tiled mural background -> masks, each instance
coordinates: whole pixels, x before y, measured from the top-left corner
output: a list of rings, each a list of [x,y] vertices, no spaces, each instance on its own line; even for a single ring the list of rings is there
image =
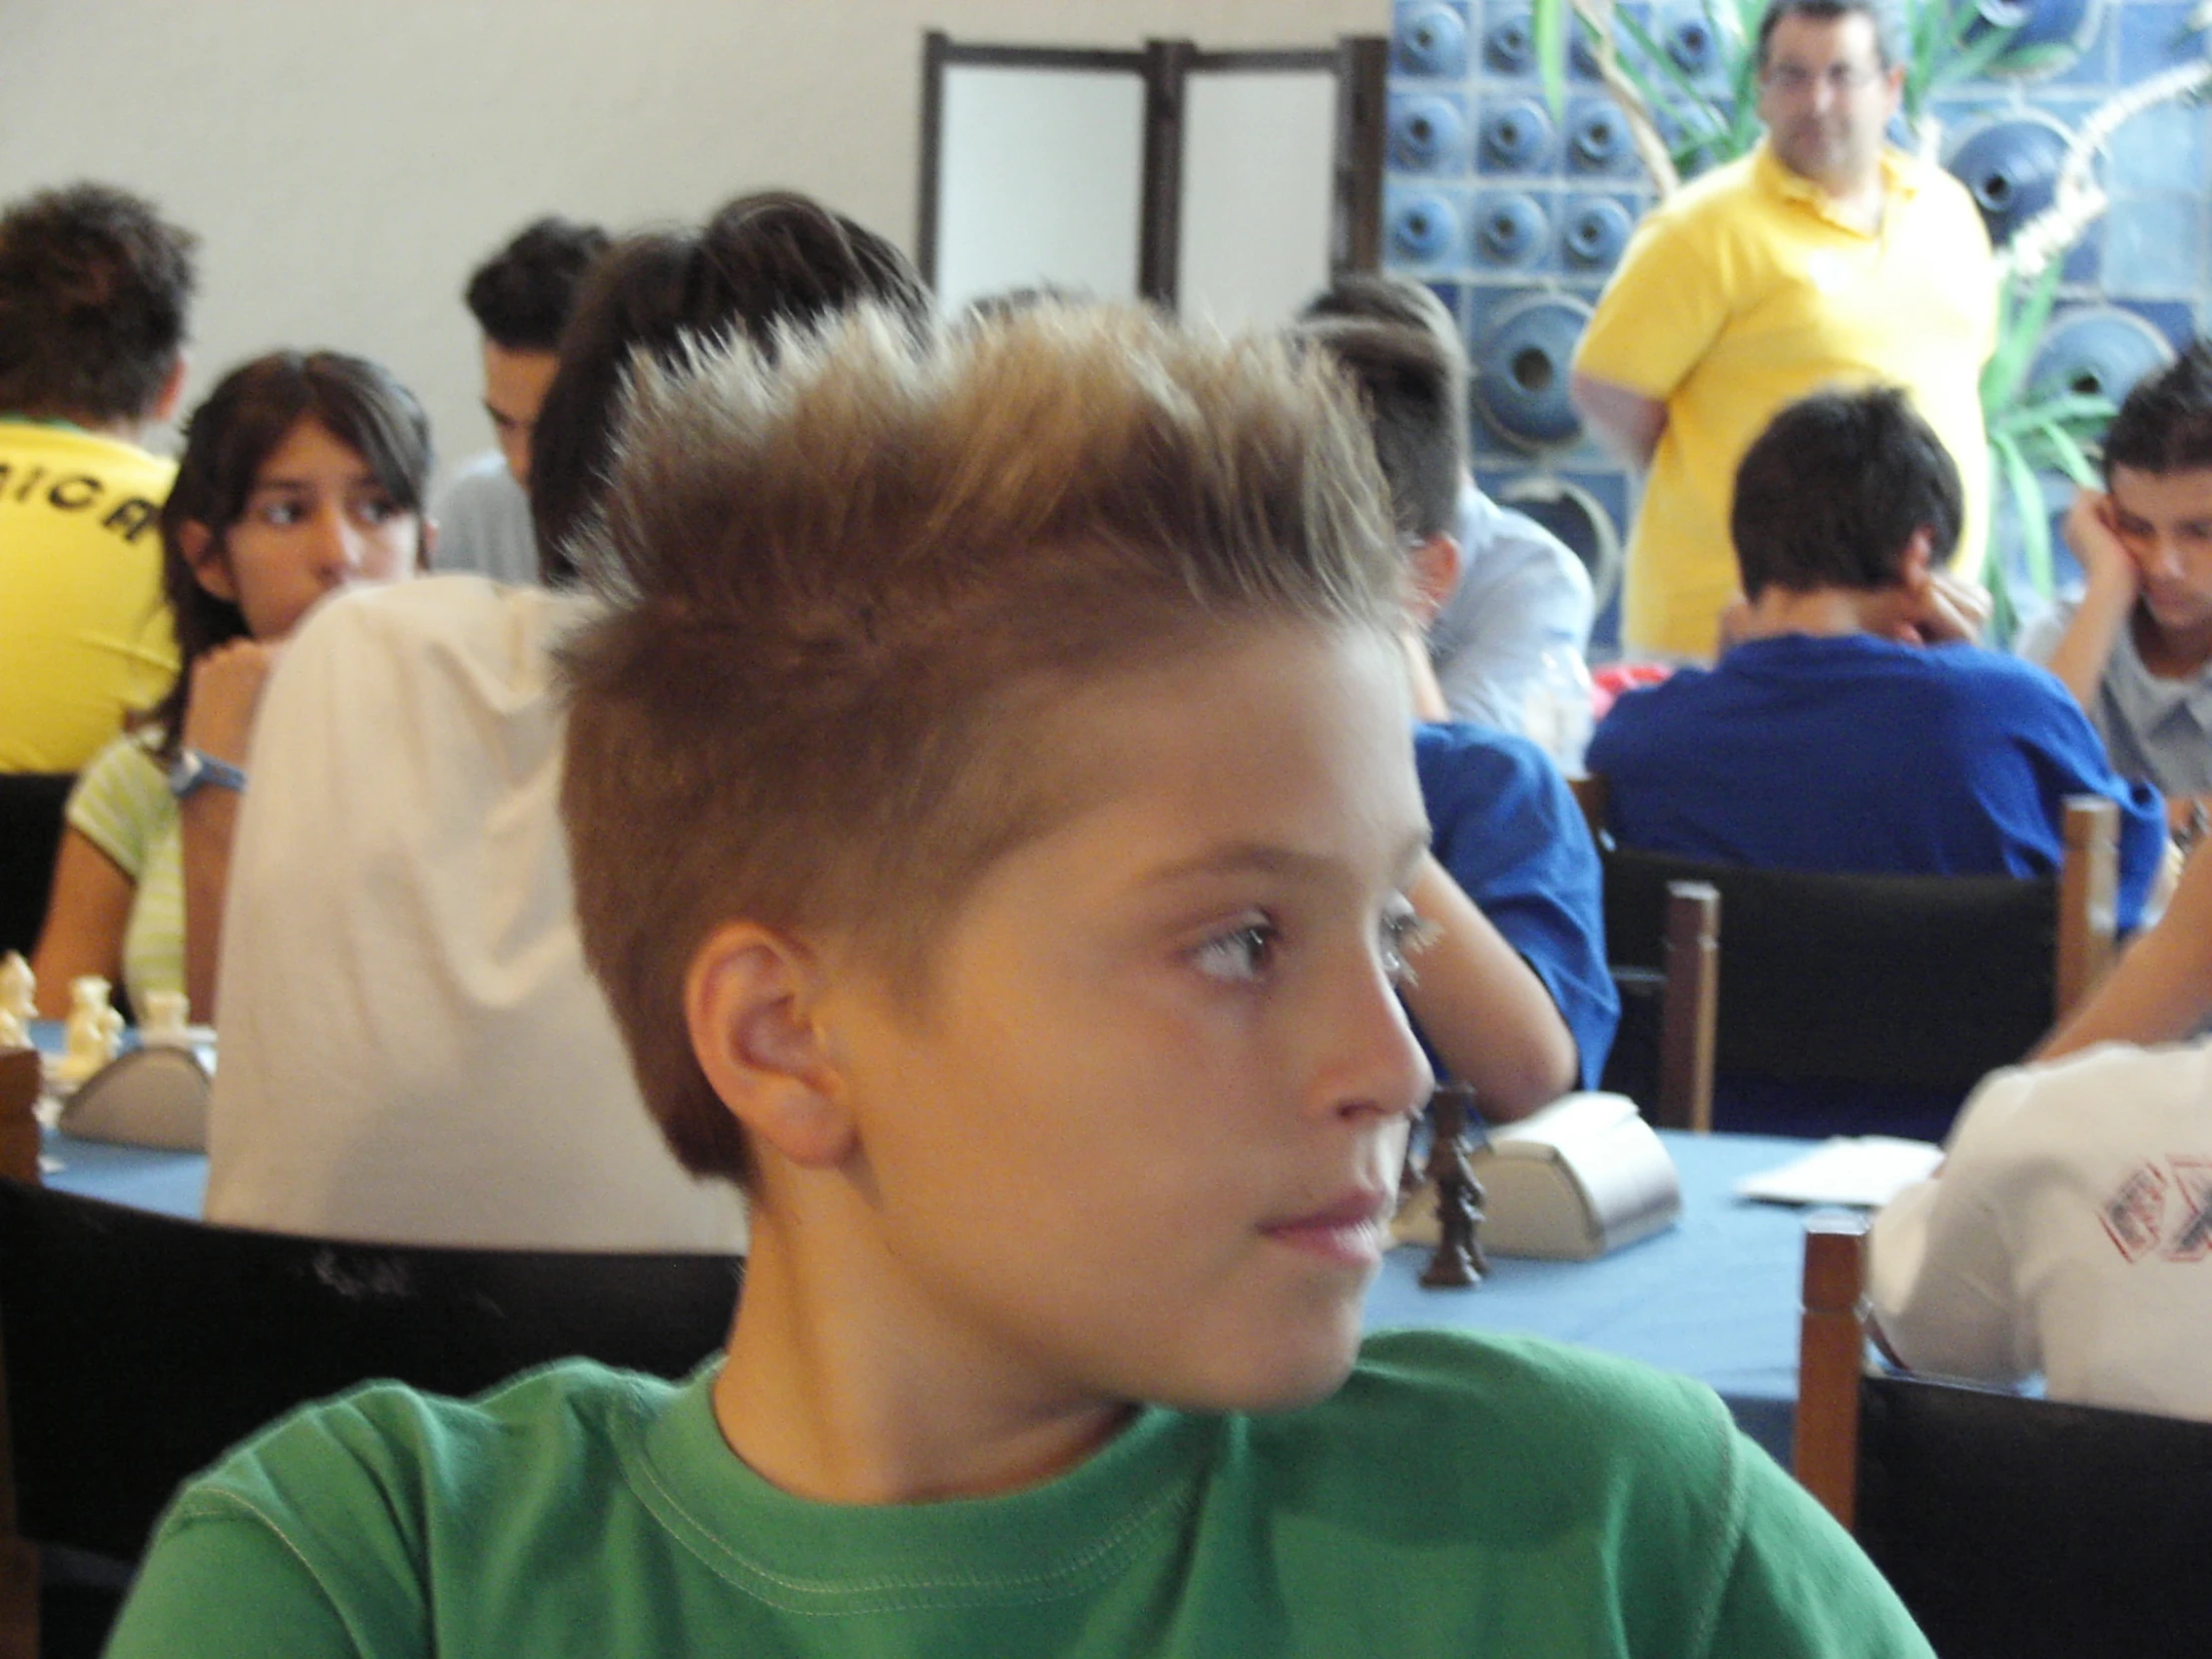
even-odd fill
[[[1565,396],[1566,366],[1582,321],[1654,192],[1584,42],[1572,53],[1564,111],[1555,118],[1536,76],[1525,0],[1398,0],[1394,21],[1385,213],[1385,263],[1430,284],[1460,319],[1473,369],[1474,470],[1486,491],[1549,523],[1591,564],[1601,600],[1594,654],[1616,640],[1619,544],[1633,503],[1634,480],[1582,433]],[[2212,323],[2212,108],[2201,102],[2163,104],[2118,129],[2097,168],[2110,206],[2067,259],[2058,300],[2030,384],[2092,386],[2118,393],[2171,348]],[[2189,28],[2193,6],[2165,0],[1979,0],[1985,16],[2024,20],[2013,39],[2045,42],[2057,58],[2034,75],[1950,83],[1930,100],[1941,130],[1937,154],[1972,187],[1996,238],[2033,214],[2047,195],[2069,135],[2114,94],[2173,66],[2201,62],[2212,42]],[[1626,7],[1700,83],[1724,89],[1715,21],[1695,1]]]

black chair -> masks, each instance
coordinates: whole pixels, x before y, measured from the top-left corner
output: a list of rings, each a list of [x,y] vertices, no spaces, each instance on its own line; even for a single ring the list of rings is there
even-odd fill
[[[574,1355],[676,1379],[724,1345],[740,1285],[742,1262],[722,1256],[501,1251],[352,1244],[214,1227],[13,1182],[0,1182],[0,1523],[12,1521],[16,1557],[27,1540],[133,1563],[178,1483],[286,1409],[369,1379],[392,1378],[432,1391],[466,1395],[546,1361]],[[0,1652],[37,1617],[36,1599],[16,1576],[0,1609]],[[119,1598],[111,1596],[95,1622],[103,1628]]]
[[[13,949],[28,955],[34,948],[45,917],[57,853],[64,827],[64,808],[76,777],[66,774],[0,774],[0,954]]]
[[[1607,947],[1614,962],[1645,965],[1662,959],[1670,891],[1684,880],[1706,883],[1718,892],[1725,925],[1714,1064],[1723,1089],[1734,1078],[1962,1094],[1990,1070],[2017,1062],[2102,975],[2114,955],[2117,814],[2111,802],[2085,796],[2066,803],[2064,865],[2047,878],[1816,873],[1726,865],[1614,846],[1603,840]],[[1589,786],[1602,811],[1602,780]]]
[[[2129,1659],[2196,1659],[2212,1649],[2212,1424],[2046,1400],[1866,1370],[1866,1333],[1861,1312],[1865,1223],[1856,1218],[1808,1224],[1795,1456],[1797,1478],[1858,1537],[1943,1659],[2075,1659],[2082,1655],[2125,1655]]]
[[[1712,883],[1694,877],[1665,881],[1657,892],[1639,884],[1632,901],[1624,896],[1605,830],[1605,788],[1602,778],[1581,774],[1568,782],[1600,850],[1604,881],[1603,901],[1608,965],[1621,1001],[1621,1017],[1599,1087],[1631,1098],[1654,1126],[1708,1132],[1712,1129],[1718,1004],[1721,897]]]

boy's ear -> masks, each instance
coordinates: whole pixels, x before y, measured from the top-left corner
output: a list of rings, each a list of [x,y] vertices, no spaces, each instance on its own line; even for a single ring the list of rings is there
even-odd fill
[[[1457,588],[1462,570],[1462,551],[1454,537],[1447,533],[1440,533],[1416,545],[1410,554],[1415,620],[1424,633]]]
[[[162,384],[146,412],[146,418],[151,423],[167,422],[174,419],[181,407],[190,369],[190,357],[181,349],[176,355]]]
[[[1929,526],[1919,526],[1911,535],[1900,557],[1896,581],[1898,585],[1916,597],[1925,593],[1932,584],[1934,572],[1933,531]]]
[[[783,934],[750,921],[734,921],[719,927],[694,954],[685,985],[687,1023],[694,1053],[715,1092],[739,1120],[755,1147],[770,1148],[798,1165],[820,1167],[838,1163],[852,1150],[855,1137],[839,1076],[830,1061],[818,1014],[825,979],[814,951]]]
[[[199,585],[215,597],[236,604],[239,598],[237,587],[221,540],[208,525],[188,520],[179,526],[179,548]]]

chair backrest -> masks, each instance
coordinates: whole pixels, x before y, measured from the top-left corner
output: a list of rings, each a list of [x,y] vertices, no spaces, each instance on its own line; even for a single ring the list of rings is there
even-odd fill
[[[2204,1654],[2212,1641],[2212,1423],[2063,1403],[1907,1377],[1866,1374],[1862,1315],[1864,1223],[1853,1219],[1808,1225],[1795,1459],[1798,1478],[1855,1533],[1944,1659],[2125,1654],[2135,1659]]]
[[[2112,803],[2085,797],[2068,805],[2066,865],[2050,878],[1812,873],[1725,865],[1617,847],[1604,847],[1607,947],[1615,962],[1649,966],[1664,956],[1665,893],[1680,880],[1705,881],[1719,892],[1727,923],[1725,964],[1720,975],[1716,1067],[1722,1075],[1962,1092],[1993,1068],[2016,1062],[2099,976],[2111,957],[2116,830]]]
[[[76,777],[66,774],[0,774],[0,953],[15,949],[29,955],[43,926],[59,844],[64,827],[64,809]]]
[[[725,1343],[743,1268],[733,1257],[444,1249],[349,1244],[215,1227],[10,1182],[0,1182],[0,1372],[5,1386],[0,1471],[13,1468],[13,1512],[20,1537],[135,1559],[177,1483],[288,1408],[368,1379],[393,1378],[439,1393],[469,1394],[543,1362],[575,1355],[668,1377],[682,1377]]]
[[[1647,1118],[1659,1127],[1708,1132],[1712,1127],[1718,998],[1721,898],[1712,883],[1689,879],[1667,883],[1662,907],[1650,912],[1660,925],[1656,936],[1641,941],[1637,956],[1624,957],[1614,940],[1611,916],[1617,902],[1613,868],[1604,833],[1605,792],[1602,777],[1581,774],[1567,781],[1600,848],[1604,872],[1608,962],[1623,1008],[1601,1086],[1635,1100]]]

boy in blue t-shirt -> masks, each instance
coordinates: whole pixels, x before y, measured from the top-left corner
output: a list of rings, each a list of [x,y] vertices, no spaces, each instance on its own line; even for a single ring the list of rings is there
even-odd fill
[[[1601,867],[1584,820],[1557,769],[1526,738],[1448,719],[1422,639],[1458,583],[1462,554],[1454,538],[1459,487],[1466,470],[1467,424],[1465,358],[1448,314],[1428,289],[1403,277],[1361,276],[1342,278],[1311,305],[1297,336],[1327,350],[1358,387],[1412,582],[1405,650],[1416,710],[1415,755],[1436,869],[1409,893],[1422,917],[1439,921],[1446,935],[1405,994],[1416,1028],[1444,1070],[1473,1086],[1483,1114],[1494,1121],[1521,1117],[1571,1088],[1595,1088],[1619,1018],[1619,999],[1604,956]]]
[[[1623,695],[1593,737],[1589,767],[1606,781],[1608,828],[1622,845],[1721,863],[1822,872],[2042,877],[2062,864],[2064,801],[2080,793],[2106,796],[2119,806],[2117,920],[2134,927],[2165,856],[2164,815],[2155,790],[2116,777],[2087,718],[2047,672],[1970,644],[1971,626],[1940,579],[1957,539],[1963,499],[1955,462],[1900,390],[1877,387],[1815,394],[1782,410],[1746,454],[1737,474],[1731,522],[1747,603],[1728,651],[1712,669],[1683,668],[1661,685]],[[1940,1140],[1960,1103],[1959,1092],[1734,1078],[1724,1073],[1715,1092],[1717,1127],[1806,1136],[1880,1133]]]
[[[1360,1343],[1407,1129],[1431,1082],[1394,993],[1422,927],[1406,894],[1427,853],[1401,653],[1402,575],[1359,416],[1332,370],[1270,338],[1220,342],[1137,311],[1044,307],[922,343],[881,313],[779,344],[777,366],[743,344],[639,371],[626,450],[583,558],[609,603],[565,648],[572,699],[563,789],[583,938],[671,1146],[699,1174],[746,1184],[753,1249],[728,1352],[680,1385],[570,1362],[464,1404],[376,1384],[274,1427],[188,1487],[165,1520],[110,1653],[756,1655],[1495,1655],[1926,1656],[1926,1644],[1852,1541],[1691,1383],[1542,1342],[1412,1332]]]

